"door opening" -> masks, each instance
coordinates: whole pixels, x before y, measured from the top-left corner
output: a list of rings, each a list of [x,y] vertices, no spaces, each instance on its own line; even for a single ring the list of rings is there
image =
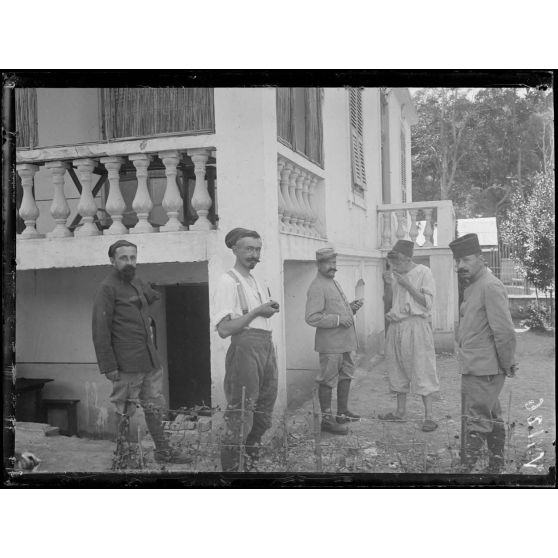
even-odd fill
[[[166,286],[167,359],[168,363],[169,397],[169,408],[174,410],[184,407],[190,408],[196,405],[211,406],[210,340],[209,335],[209,297],[207,284],[187,284],[175,286]]]

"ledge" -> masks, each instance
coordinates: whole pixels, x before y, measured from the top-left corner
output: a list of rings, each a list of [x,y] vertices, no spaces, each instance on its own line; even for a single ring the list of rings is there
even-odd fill
[[[208,260],[208,241],[216,235],[218,231],[190,231],[104,236],[32,239],[16,239],[16,271],[39,269],[71,268],[104,265],[109,264],[108,249],[112,243],[124,238],[138,246],[138,264],[145,263],[192,262]]]

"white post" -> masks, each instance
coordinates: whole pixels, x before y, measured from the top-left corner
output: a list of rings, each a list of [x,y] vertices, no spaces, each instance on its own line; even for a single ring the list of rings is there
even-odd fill
[[[162,205],[168,215],[169,219],[165,225],[160,227],[159,231],[183,231],[187,229],[178,219],[179,212],[183,205],[183,201],[176,181],[177,171],[177,166],[180,161],[180,153],[177,151],[166,151],[159,153],[159,157],[165,166],[165,172],[167,180],[164,197],[162,201]]]
[[[104,157],[99,160],[104,165],[108,172],[108,177],[110,188],[108,197],[105,208],[112,220],[111,226],[107,229],[103,231],[103,235],[118,235],[127,234],[128,230],[122,222],[123,216],[126,206],[120,187],[120,168],[124,161],[123,157]]]
[[[382,211],[381,215],[382,215],[383,226],[382,229],[382,248],[387,249],[392,248],[392,213],[389,211]]]
[[[137,185],[137,190],[133,201],[132,206],[138,217],[138,223],[129,232],[135,234],[142,233],[151,233],[157,230],[149,223],[148,218],[153,207],[153,203],[150,196],[147,184],[148,176],[148,167],[152,157],[146,154],[133,154],[128,157],[133,163],[136,169]]]
[[[190,230],[208,230],[212,229],[212,225],[207,216],[212,205],[212,201],[207,188],[207,181],[205,180],[206,172],[206,164],[210,154],[210,150],[202,148],[196,149],[188,150],[188,154],[191,158],[194,165],[194,171],[196,178],[196,182],[193,196],[191,202],[193,209],[197,212],[198,218],[194,224],[190,226]]]
[[[26,227],[20,236],[23,239],[43,238],[45,236],[37,232],[36,227],[36,222],[40,213],[33,195],[34,175],[39,170],[39,166],[31,164],[18,164],[16,167],[21,180],[23,191],[22,201],[19,210],[19,215],[24,221]]]
[[[90,158],[78,159],[73,162],[73,166],[77,168],[82,189],[80,199],[77,208],[78,215],[81,215],[83,225],[75,230],[74,236],[78,237],[85,236],[96,236],[101,234],[93,221],[97,211],[97,206],[92,194],[92,174],[96,164],[94,160]]]
[[[67,163],[60,161],[54,161],[45,163],[45,168],[49,169],[52,179],[54,191],[53,199],[50,209],[50,213],[55,221],[56,225],[53,231],[46,235],[50,238],[59,238],[72,237],[73,235],[67,226],[67,220],[71,212],[64,193],[65,174],[68,167]]]

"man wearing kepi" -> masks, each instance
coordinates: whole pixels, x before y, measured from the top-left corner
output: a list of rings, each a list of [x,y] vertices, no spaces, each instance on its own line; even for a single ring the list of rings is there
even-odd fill
[[[359,416],[351,412],[348,408],[349,391],[354,369],[354,358],[357,347],[357,340],[353,316],[361,307],[364,301],[358,300],[349,303],[339,284],[334,279],[336,271],[336,253],[333,247],[325,247],[316,252],[318,272],[308,290],[305,317],[306,323],[316,328],[315,341],[315,350],[319,353],[320,373],[316,379],[322,416],[321,430],[327,432],[343,435],[349,433],[345,422],[359,420]],[[331,407],[332,391],[337,384],[337,417],[333,416]]]
[[[431,321],[431,313],[435,292],[435,285],[432,273],[429,267],[412,262],[414,242],[399,239],[387,256],[391,271],[384,272],[384,280],[391,289],[391,308],[386,315],[389,324],[385,342],[385,353],[388,366],[388,377],[391,390],[397,393],[397,410],[378,416],[381,420],[402,421],[406,411],[407,393],[411,392],[422,396],[425,412],[425,419],[422,425],[423,432],[430,432],[436,429],[438,425],[432,418],[432,395],[439,390],[439,382],[436,370],[436,361]]]
[[[147,426],[155,444],[155,458],[157,462],[188,463],[192,459],[171,448],[165,436],[162,420],[165,404],[162,388],[163,369],[152,338],[149,306],[160,298],[160,294],[136,276],[137,246],[125,240],[120,240],[109,246],[108,255],[114,270],[101,282],[94,301],[92,323],[93,341],[100,370],[112,383],[111,399],[121,420],[126,421],[134,414],[138,403],[143,407]]]
[[[449,245],[453,253],[459,278],[466,284],[460,309],[460,319],[457,332],[458,356],[462,378],[463,413],[466,418],[466,434],[462,460],[465,470],[471,470],[475,465],[486,440],[489,452],[489,471],[500,472],[504,464],[505,431],[499,397],[506,376],[513,376],[516,370],[515,357],[516,340],[505,287],[485,266],[477,234],[468,234],[455,240]]]
[[[279,304],[271,299],[269,291],[265,292],[251,272],[260,260],[262,240],[256,231],[236,227],[225,236],[225,245],[231,249],[236,257],[234,267],[219,278],[214,295],[212,321],[221,338],[231,337],[231,343],[226,355],[224,388],[227,404],[225,415],[225,435],[222,440],[221,461],[223,471],[239,471],[241,443],[245,444],[249,468],[258,458],[262,436],[270,428],[273,409],[277,397],[278,375],[275,350],[272,339],[271,317],[279,311]],[[245,392],[244,413],[242,413],[242,397],[243,387]]]

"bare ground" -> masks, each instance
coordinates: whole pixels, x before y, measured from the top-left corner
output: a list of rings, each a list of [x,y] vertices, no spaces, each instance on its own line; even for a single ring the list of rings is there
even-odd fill
[[[403,423],[387,423],[376,419],[379,413],[395,409],[395,396],[389,392],[385,362],[377,359],[360,367],[357,371],[350,398],[351,409],[363,417],[360,422],[351,424],[349,436],[319,435],[319,449],[317,453],[312,401],[293,411],[289,411],[279,419],[279,425],[263,452],[257,471],[281,471],[306,472],[319,470],[321,452],[321,468],[324,472],[413,473],[455,473],[459,464],[460,432],[460,379],[453,355],[441,354],[437,359],[441,388],[434,404],[434,413],[440,428],[430,433],[421,432],[423,409],[420,397],[409,396],[407,420]],[[555,419],[554,380],[555,343],[552,335],[523,331],[518,333],[518,360],[521,368],[517,377],[506,381],[501,397],[505,421],[509,424],[506,451],[506,473],[547,474],[549,466],[555,466]],[[16,451],[31,451],[42,459],[38,472],[110,472],[116,445],[112,441],[60,436],[49,437],[17,429],[16,435]],[[187,433],[174,439],[176,443],[192,453],[194,464],[167,466],[168,471],[219,471],[219,432],[215,431],[199,434]],[[142,442],[145,461],[144,471],[155,472],[163,470],[154,461],[149,436],[145,436]],[[540,406],[532,413],[525,407],[541,401]],[[528,416],[537,417],[529,431]],[[482,459],[478,468],[479,472],[486,463]]]

